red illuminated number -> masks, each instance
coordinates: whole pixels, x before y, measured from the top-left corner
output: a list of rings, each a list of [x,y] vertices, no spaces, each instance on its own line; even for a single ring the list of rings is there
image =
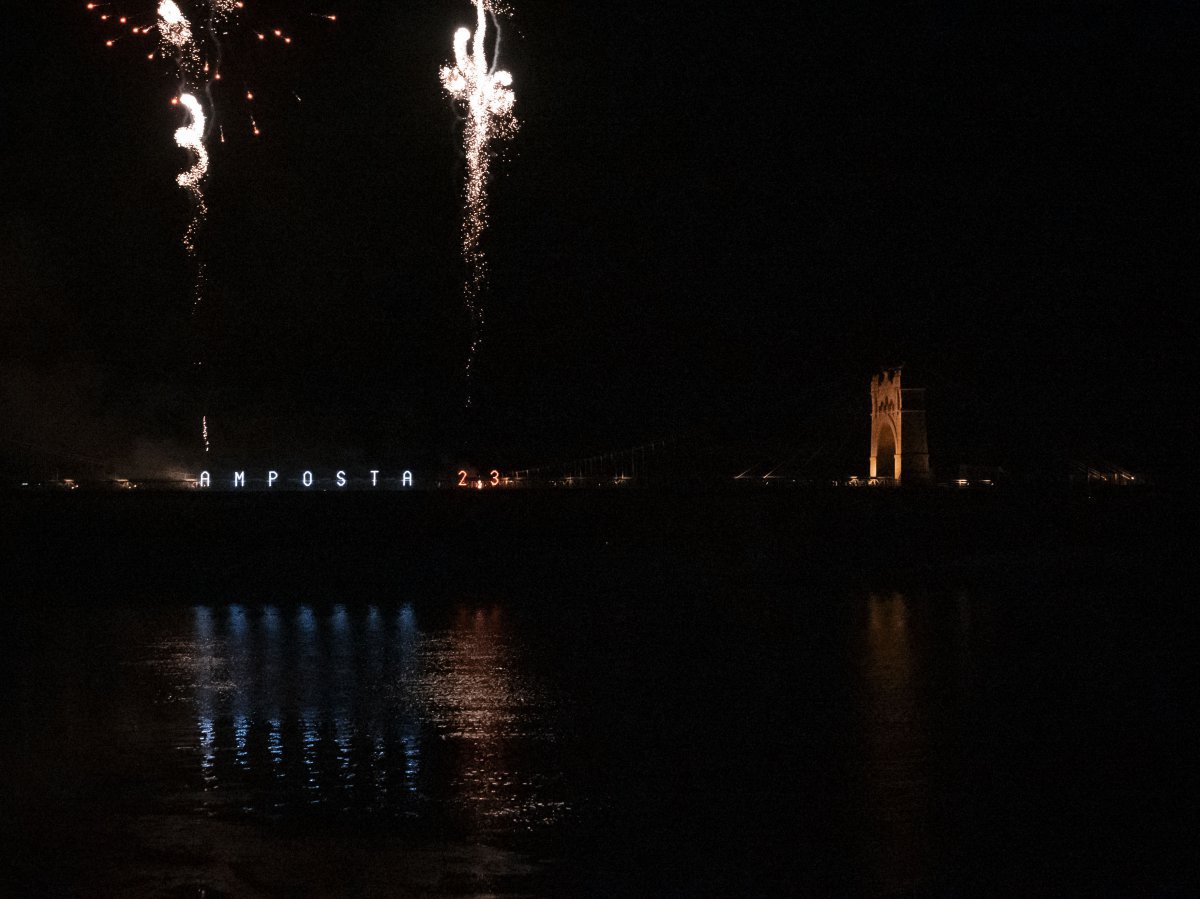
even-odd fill
[[[458,472],[459,478],[458,486],[462,487],[469,486],[466,481],[468,474],[465,470],[461,470]]]
[[[500,476],[498,470],[493,470],[490,472],[491,478],[491,486],[498,486],[500,482]]]

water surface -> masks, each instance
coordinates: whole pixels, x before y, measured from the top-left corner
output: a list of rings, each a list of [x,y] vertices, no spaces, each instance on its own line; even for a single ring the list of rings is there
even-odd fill
[[[1174,851],[1186,832],[1170,803],[1187,766],[1172,729],[1183,720],[1180,691],[1190,674],[1182,639],[1128,577],[1112,583],[1026,577],[997,584],[907,584],[904,590],[818,587],[765,591],[729,588],[588,598],[588,592],[386,601],[95,605],[76,601],[8,613],[2,783],[15,833],[10,892],[71,895],[346,895],[735,895],[1055,892],[1056,885],[1172,888],[1182,882]]]

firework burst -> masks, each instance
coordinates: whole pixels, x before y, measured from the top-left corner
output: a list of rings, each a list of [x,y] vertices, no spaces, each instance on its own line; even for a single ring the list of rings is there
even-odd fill
[[[476,29],[460,28],[454,36],[454,64],[441,67],[440,76],[443,87],[465,111],[464,142],[467,170],[464,192],[464,215],[462,227],[462,250],[467,269],[464,291],[465,302],[472,321],[473,331],[466,367],[468,382],[482,337],[484,321],[482,298],[487,276],[486,259],[481,246],[481,239],[487,223],[487,192],[492,140],[510,137],[518,127],[513,111],[515,99],[510,72],[496,69],[497,59],[488,64],[486,45],[488,18],[495,19],[495,9],[481,0],[475,0]]]
[[[313,19],[335,24],[337,14],[304,10],[323,0],[145,0],[94,0],[84,5],[98,20],[105,33],[105,44],[110,48],[140,42],[146,58],[165,60],[173,64],[184,86],[194,90],[203,85],[212,112],[214,86],[232,81],[235,85],[225,98],[245,105],[242,110],[249,134],[257,136],[261,133],[251,108],[263,50],[292,46],[297,32]],[[227,58],[233,64],[229,72],[223,67]]]
[[[158,7],[158,20],[157,27],[161,52],[165,58],[174,58],[182,71],[190,74],[199,65],[200,57],[190,23],[174,0],[162,0]]]

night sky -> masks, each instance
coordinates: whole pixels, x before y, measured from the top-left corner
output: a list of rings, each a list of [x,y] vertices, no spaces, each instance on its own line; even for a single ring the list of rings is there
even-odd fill
[[[1193,2],[700,4],[513,0],[500,62],[513,73],[521,129],[493,165],[487,319],[471,410],[463,409],[469,322],[462,305],[458,235],[463,162],[454,110],[436,78],[457,26],[471,24],[471,4],[333,0],[323,6],[263,2],[292,11],[296,41],[285,54],[232,49],[216,112],[228,142],[210,141],[209,218],[200,240],[209,280],[205,308],[191,321],[191,266],[178,243],[190,210],[173,177],[188,161],[170,135],[182,123],[172,76],[134,44],[110,49],[82,3],[27,3],[6,12],[0,128],[0,296],[0,409],[4,438],[97,455],[196,453],[201,405],[209,412],[217,457],[244,462],[292,458],[526,465],[684,434],[690,439],[849,444],[852,464],[866,472],[868,379],[878,365],[897,363],[929,390],[934,459],[1013,465],[1087,455],[1166,472],[1193,427],[1178,418],[1190,359],[1200,178],[1200,21]],[[262,137],[251,137],[239,83],[252,85]],[[202,385],[188,364],[199,346],[211,362]],[[336,27],[294,12],[300,8],[338,13]]]

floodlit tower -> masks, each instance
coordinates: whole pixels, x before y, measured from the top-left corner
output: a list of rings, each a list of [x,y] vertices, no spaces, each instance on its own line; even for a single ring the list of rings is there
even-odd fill
[[[883,370],[871,379],[871,431],[869,475],[872,479],[889,479],[901,484],[927,483],[932,480],[927,441],[924,388],[901,388],[901,367]]]

